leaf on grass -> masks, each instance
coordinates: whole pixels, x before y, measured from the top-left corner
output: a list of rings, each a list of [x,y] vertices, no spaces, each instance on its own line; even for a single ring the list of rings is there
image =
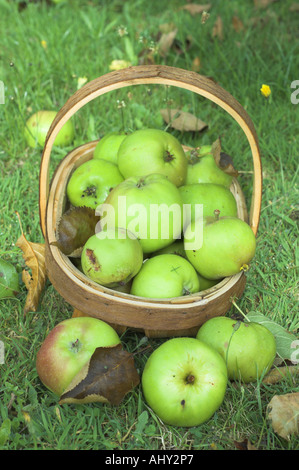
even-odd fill
[[[294,349],[293,344],[297,342],[298,338],[293,334],[284,329],[282,326],[266,317],[266,316],[257,312],[249,312],[246,316],[250,321],[260,323],[271,331],[275,338],[276,342],[277,353],[280,358],[284,360],[292,360],[294,353]]]
[[[212,36],[213,38],[217,38],[221,41],[222,41],[224,37],[223,28],[223,23],[222,18],[218,15],[216,20],[212,29]]]
[[[161,109],[160,112],[162,116],[166,123],[176,130],[190,132],[188,131],[197,132],[201,131],[208,126],[205,122],[200,119],[189,112],[185,112],[178,109]]]
[[[232,25],[235,31],[238,33],[244,30],[244,25],[240,18],[235,15],[234,15],[232,19]]]
[[[96,223],[100,220],[100,217],[95,215],[95,210],[87,207],[72,207],[63,214],[59,222],[57,232],[57,241],[52,243],[52,245],[56,246],[66,255],[75,257],[80,256],[83,247],[89,237],[95,234]]]
[[[233,163],[232,157],[224,152],[221,151],[221,142],[219,138],[212,144],[212,149],[211,151],[218,166],[222,170],[226,173],[231,175],[235,177],[238,177],[238,171],[234,168]]]
[[[6,418],[7,419],[4,419],[0,427],[0,448],[5,445],[10,436],[11,430],[11,423],[10,419]]]
[[[209,2],[209,4],[202,4],[190,3],[181,7],[180,9],[188,11],[192,16],[203,13],[204,11],[208,11],[211,7],[212,6]]]
[[[169,32],[163,33],[160,38],[158,43],[158,47],[159,53],[162,57],[166,57],[169,51],[172,46],[178,31],[177,27],[175,29]]]
[[[299,3],[294,3],[289,7],[289,11],[294,12],[299,12]]]
[[[123,349],[121,344],[111,347],[101,347],[97,348],[88,362],[76,376],[65,392],[60,398],[59,404],[70,403],[88,403],[97,402],[108,403],[114,405],[119,405],[126,394],[139,384],[140,378],[138,373],[135,367],[133,355]]]
[[[24,315],[30,311],[36,312],[39,302],[40,296],[45,287],[46,277],[45,254],[45,245],[41,243],[36,243],[30,242],[26,239],[21,226],[22,233],[16,243],[16,244],[22,251],[22,255],[27,267],[31,270],[31,275],[29,271],[24,269],[22,272],[22,279],[26,286],[28,292],[24,308]],[[20,222],[20,217],[18,213],[17,214]]]
[[[254,0],[254,4],[255,8],[266,8],[271,4],[278,1],[279,0]]]
[[[299,367],[294,365],[295,366],[286,366],[274,368],[270,370],[270,371],[265,377],[262,382],[268,384],[274,384],[279,382],[288,377],[294,377],[299,374]]]
[[[299,392],[282,395],[276,395],[272,398],[267,407],[268,417],[272,422],[272,426],[275,432],[283,438],[289,440],[292,435],[298,435],[299,431]]]
[[[239,450],[257,450],[257,448],[252,444],[251,443],[248,439],[243,440],[245,441],[234,441],[235,447]]]

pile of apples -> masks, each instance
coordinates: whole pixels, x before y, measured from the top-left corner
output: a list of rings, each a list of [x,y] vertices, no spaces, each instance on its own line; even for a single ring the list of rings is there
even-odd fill
[[[115,133],[108,134],[98,142],[92,158],[75,169],[67,184],[67,196],[72,206],[91,208],[98,211],[101,218],[96,233],[87,239],[81,254],[82,269],[86,276],[98,283],[113,289],[128,288],[127,292],[137,296],[156,298],[167,298],[191,294],[208,288],[227,276],[234,275],[247,267],[255,254],[256,244],[255,236],[247,223],[238,218],[236,200],[229,189],[233,178],[218,167],[209,146],[185,152],[179,141],[169,133],[155,129],[144,129],[129,134]],[[228,380],[239,380],[246,383],[257,380],[271,368],[276,354],[276,345],[274,335],[261,324],[237,321],[227,317],[215,317],[204,323],[199,329],[196,337],[181,337],[168,339],[151,353],[143,369],[141,384],[146,402],[164,423],[177,426],[197,426],[208,420],[218,410],[224,399]],[[121,339],[111,326],[99,319],[82,316],[63,320],[48,334],[37,354],[36,368],[42,383],[60,397],[89,361],[96,348],[111,347],[121,344]]]
[[[143,129],[128,134],[111,132],[99,141],[90,160],[81,164],[72,174],[67,184],[67,196],[72,206],[93,208],[100,217],[96,233],[86,241],[81,254],[81,264],[84,274],[93,281],[109,288],[122,290],[136,296],[151,298],[173,298],[198,292],[213,286],[225,277],[234,275],[247,268],[255,253],[256,239],[249,225],[238,217],[236,201],[230,189],[232,176],[226,173],[217,165],[209,145],[185,153],[180,141],[168,132],[156,129]]]

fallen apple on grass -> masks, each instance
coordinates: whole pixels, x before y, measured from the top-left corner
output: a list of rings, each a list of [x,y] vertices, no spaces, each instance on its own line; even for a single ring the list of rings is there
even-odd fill
[[[99,205],[103,203],[112,189],[124,180],[118,169],[117,165],[108,161],[100,159],[92,159],[85,162],[75,169],[70,178],[67,187],[67,195],[72,205],[77,206],[84,206],[96,209]]]
[[[125,138],[121,144],[118,151],[118,166],[120,171],[124,178],[145,176],[151,173],[157,173],[165,175],[169,180],[177,186],[179,186],[185,183],[188,162],[183,149],[179,141],[173,135],[158,129],[142,129],[132,133]]]
[[[245,383],[255,381],[268,372],[274,361],[276,354],[276,343],[274,335],[264,326],[258,323],[250,322],[237,321],[227,317],[215,317],[210,319],[201,326],[196,336],[197,339],[204,342],[219,352],[225,361],[227,366],[229,379],[234,380],[240,380]]]
[[[57,113],[56,111],[41,110],[35,113],[27,120],[24,131],[24,135],[28,145],[34,149],[37,145],[44,146],[47,134],[50,127]],[[71,144],[74,138],[75,132],[74,123],[70,120],[68,120],[59,132],[54,141],[54,145],[59,146],[66,146]]]
[[[181,337],[169,339],[160,345],[149,357],[144,368],[141,381],[143,393],[147,403],[163,422],[170,425],[187,427],[198,426],[211,418],[223,402],[227,385],[227,370],[224,360],[218,352],[206,344],[194,338]]]
[[[190,223],[184,234],[184,245],[188,260],[202,276],[208,279],[215,280],[234,275],[242,271],[246,271],[250,262],[254,256],[256,248],[256,241],[255,236],[251,228],[247,223],[240,219],[235,217],[220,217],[217,210],[214,217],[206,217],[200,220],[196,220]],[[196,247],[196,235],[200,229],[202,232],[202,246]]]
[[[117,287],[128,283],[139,271],[143,262],[143,252],[139,241],[133,234],[122,228],[112,228],[98,233],[90,237],[85,244],[81,256],[81,263],[82,269],[85,275],[92,280],[102,285],[109,287]]]
[[[36,362],[36,366],[37,372],[42,383],[49,389],[60,397],[74,378],[80,371],[98,347],[107,347],[114,346],[121,343],[119,336],[111,326],[104,322],[98,319],[90,317],[77,317],[65,320],[56,325],[50,332],[43,342],[37,353]]]
[[[144,262],[139,272],[134,278],[132,283],[131,294],[142,297],[157,298],[166,298],[177,297],[194,293],[199,291],[199,282],[197,274],[191,263],[181,256],[173,254],[161,254],[148,259]]]
[[[19,276],[14,265],[4,259],[0,259],[0,299],[16,296],[20,290],[19,280]]]

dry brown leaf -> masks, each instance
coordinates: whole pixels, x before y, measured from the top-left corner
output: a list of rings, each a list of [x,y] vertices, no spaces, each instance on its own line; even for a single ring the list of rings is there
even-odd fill
[[[28,291],[23,313],[26,314],[30,311],[36,311],[39,303],[40,296],[45,287],[46,277],[45,254],[45,245],[41,243],[33,243],[28,241],[25,236],[21,227],[22,233],[15,244],[22,250],[22,255],[27,267],[31,270],[31,274],[25,268],[22,272],[22,279],[25,284]],[[18,213],[17,214],[21,226],[20,217]]]
[[[234,168],[233,163],[232,157],[224,152],[221,151],[221,140],[218,138],[212,145],[212,150],[211,152],[213,155],[217,165],[220,168],[226,173],[231,175],[235,177],[238,177],[238,171]]]
[[[70,403],[78,404],[81,403],[90,403],[95,402],[108,403],[114,405],[119,405],[126,394],[139,384],[140,378],[134,363],[134,358],[132,354],[124,350],[121,344],[110,347],[97,347],[90,359],[72,381],[68,388],[60,398],[59,404]]]
[[[197,132],[202,130],[208,126],[205,122],[201,120],[197,117],[190,113],[182,111],[178,109],[161,109],[160,112],[162,116],[166,123],[167,123],[173,128],[180,131],[184,131],[189,132],[187,131]]]
[[[299,12],[299,3],[294,3],[289,7],[289,11],[294,12]]]
[[[222,18],[218,15],[213,27],[212,32],[212,37],[218,38],[221,42],[222,41],[224,37],[223,30],[223,23]]]
[[[234,443],[237,449],[240,450],[257,450],[257,448],[252,444],[251,443],[248,439],[243,440],[245,441],[234,441]]]
[[[295,366],[285,366],[271,369],[270,371],[265,377],[262,382],[265,383],[270,384],[274,384],[279,382],[283,380],[288,377],[294,377],[299,374],[299,367],[294,365]]]
[[[254,4],[256,8],[266,8],[271,4],[279,0],[254,0]]]
[[[199,72],[200,68],[200,59],[199,57],[195,57],[192,63],[192,70],[196,72]]]
[[[244,30],[244,25],[242,21],[235,15],[234,15],[232,19],[232,23],[234,30],[238,33]]]
[[[272,426],[275,432],[283,438],[289,440],[291,435],[298,435],[299,431],[299,392],[282,395],[275,395],[271,400],[268,405],[267,409],[268,413],[268,417],[272,422]]]
[[[188,11],[192,16],[203,13],[204,11],[208,11],[211,7],[212,6],[210,3],[201,5],[201,4],[190,3],[185,5],[180,8],[181,9]]]
[[[175,29],[171,31],[166,33],[163,33],[158,43],[159,54],[163,57],[165,57],[168,53],[173,44],[173,43],[178,31],[179,30]]]

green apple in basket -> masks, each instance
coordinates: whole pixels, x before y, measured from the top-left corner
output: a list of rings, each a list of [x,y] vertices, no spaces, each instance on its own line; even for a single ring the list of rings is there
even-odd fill
[[[195,338],[180,337],[170,339],[161,344],[149,357],[144,368],[141,380],[144,397],[148,404],[163,422],[170,425],[188,427],[197,426],[209,420],[222,404],[225,395],[227,384],[227,369],[224,360],[216,350]]]
[[[218,351],[224,359],[227,365],[229,379],[234,380],[240,380],[246,383],[255,381],[268,372],[272,365],[276,355],[276,343],[275,338],[271,332],[263,325],[253,322],[249,322],[237,321],[227,317],[215,317],[210,319],[200,327],[196,337]]]
[[[172,135],[167,132],[157,129],[142,129],[134,132],[127,136],[120,145],[118,152],[118,166],[120,171],[124,178],[145,176],[151,173],[157,173],[162,174],[168,177],[170,181],[179,186],[185,183],[188,162],[183,149],[179,141]]]
[[[233,180],[233,176],[225,172],[218,166],[212,153],[212,146],[207,146],[203,147],[199,147],[197,150],[196,148],[186,152],[188,159],[188,166],[187,171],[186,184],[203,183],[212,183],[224,185],[225,187],[229,188]]]
[[[124,133],[110,132],[112,133],[107,134],[102,138],[98,142],[94,150],[93,159],[103,159],[111,162],[117,165],[117,156],[119,147],[122,142],[127,135]]]
[[[70,318],[59,323],[52,329],[46,337],[37,353],[36,362],[36,367],[38,375],[42,383],[49,389],[57,395],[61,396],[77,374],[90,359],[96,348],[114,346],[120,343],[120,338],[114,329],[105,322],[95,318],[89,317],[78,317],[76,318]]]
[[[144,262],[140,270],[133,280],[130,294],[142,297],[153,298],[168,298],[177,297],[194,293],[199,292],[199,282],[197,274],[190,262],[181,256],[173,254],[161,254],[148,259]]]
[[[179,239],[181,240],[177,240],[171,244],[151,254],[151,258],[152,257],[164,254],[173,254],[184,257],[187,260],[187,256],[184,247],[184,239]],[[220,280],[213,280],[207,279],[202,276],[197,272],[197,275],[199,283],[199,291],[202,291],[210,288],[217,284]]]
[[[84,206],[96,209],[100,204],[104,202],[110,191],[116,186],[124,180],[118,169],[117,165],[111,162],[101,159],[92,159],[85,162],[76,168],[70,178],[67,187],[67,195],[72,205],[77,206]]]
[[[24,131],[24,135],[28,145],[33,148],[37,146],[37,145],[44,146],[47,134],[50,127],[57,113],[56,111],[42,110],[35,113],[27,120]],[[54,145],[59,146],[66,146],[71,144],[74,138],[75,132],[74,123],[70,120],[68,120],[61,129],[55,139]]]
[[[190,206],[190,211],[191,221],[195,219],[196,215],[196,207],[201,207],[198,205],[202,205],[202,213],[199,214],[204,217],[209,216],[213,216],[215,210],[219,210],[222,216],[228,216],[237,217],[237,204],[234,196],[229,189],[222,185],[211,183],[196,183],[181,186],[179,189],[182,197],[183,203],[186,207]]]
[[[99,209],[98,213],[101,217],[100,224],[101,228],[108,227],[124,227],[137,236],[145,254],[156,251],[168,245],[180,237],[183,227],[183,213],[181,196],[178,188],[165,176],[161,174],[150,174],[143,177],[132,177],[128,178],[118,185],[109,193],[105,202]]]
[[[92,280],[102,285],[113,288],[128,283],[139,271],[143,262],[143,254],[141,246],[135,235],[129,232],[125,229],[116,227],[111,229],[103,230],[90,237],[85,244],[81,256],[81,261],[82,269],[85,275]]]
[[[196,220],[191,222],[184,233],[184,244],[187,258],[199,273],[206,278],[215,280],[236,274],[243,270],[247,270],[249,264],[255,255],[256,245],[256,239],[251,228],[247,223],[240,219],[235,217],[223,217],[219,216],[219,212],[215,210],[215,216]]]

